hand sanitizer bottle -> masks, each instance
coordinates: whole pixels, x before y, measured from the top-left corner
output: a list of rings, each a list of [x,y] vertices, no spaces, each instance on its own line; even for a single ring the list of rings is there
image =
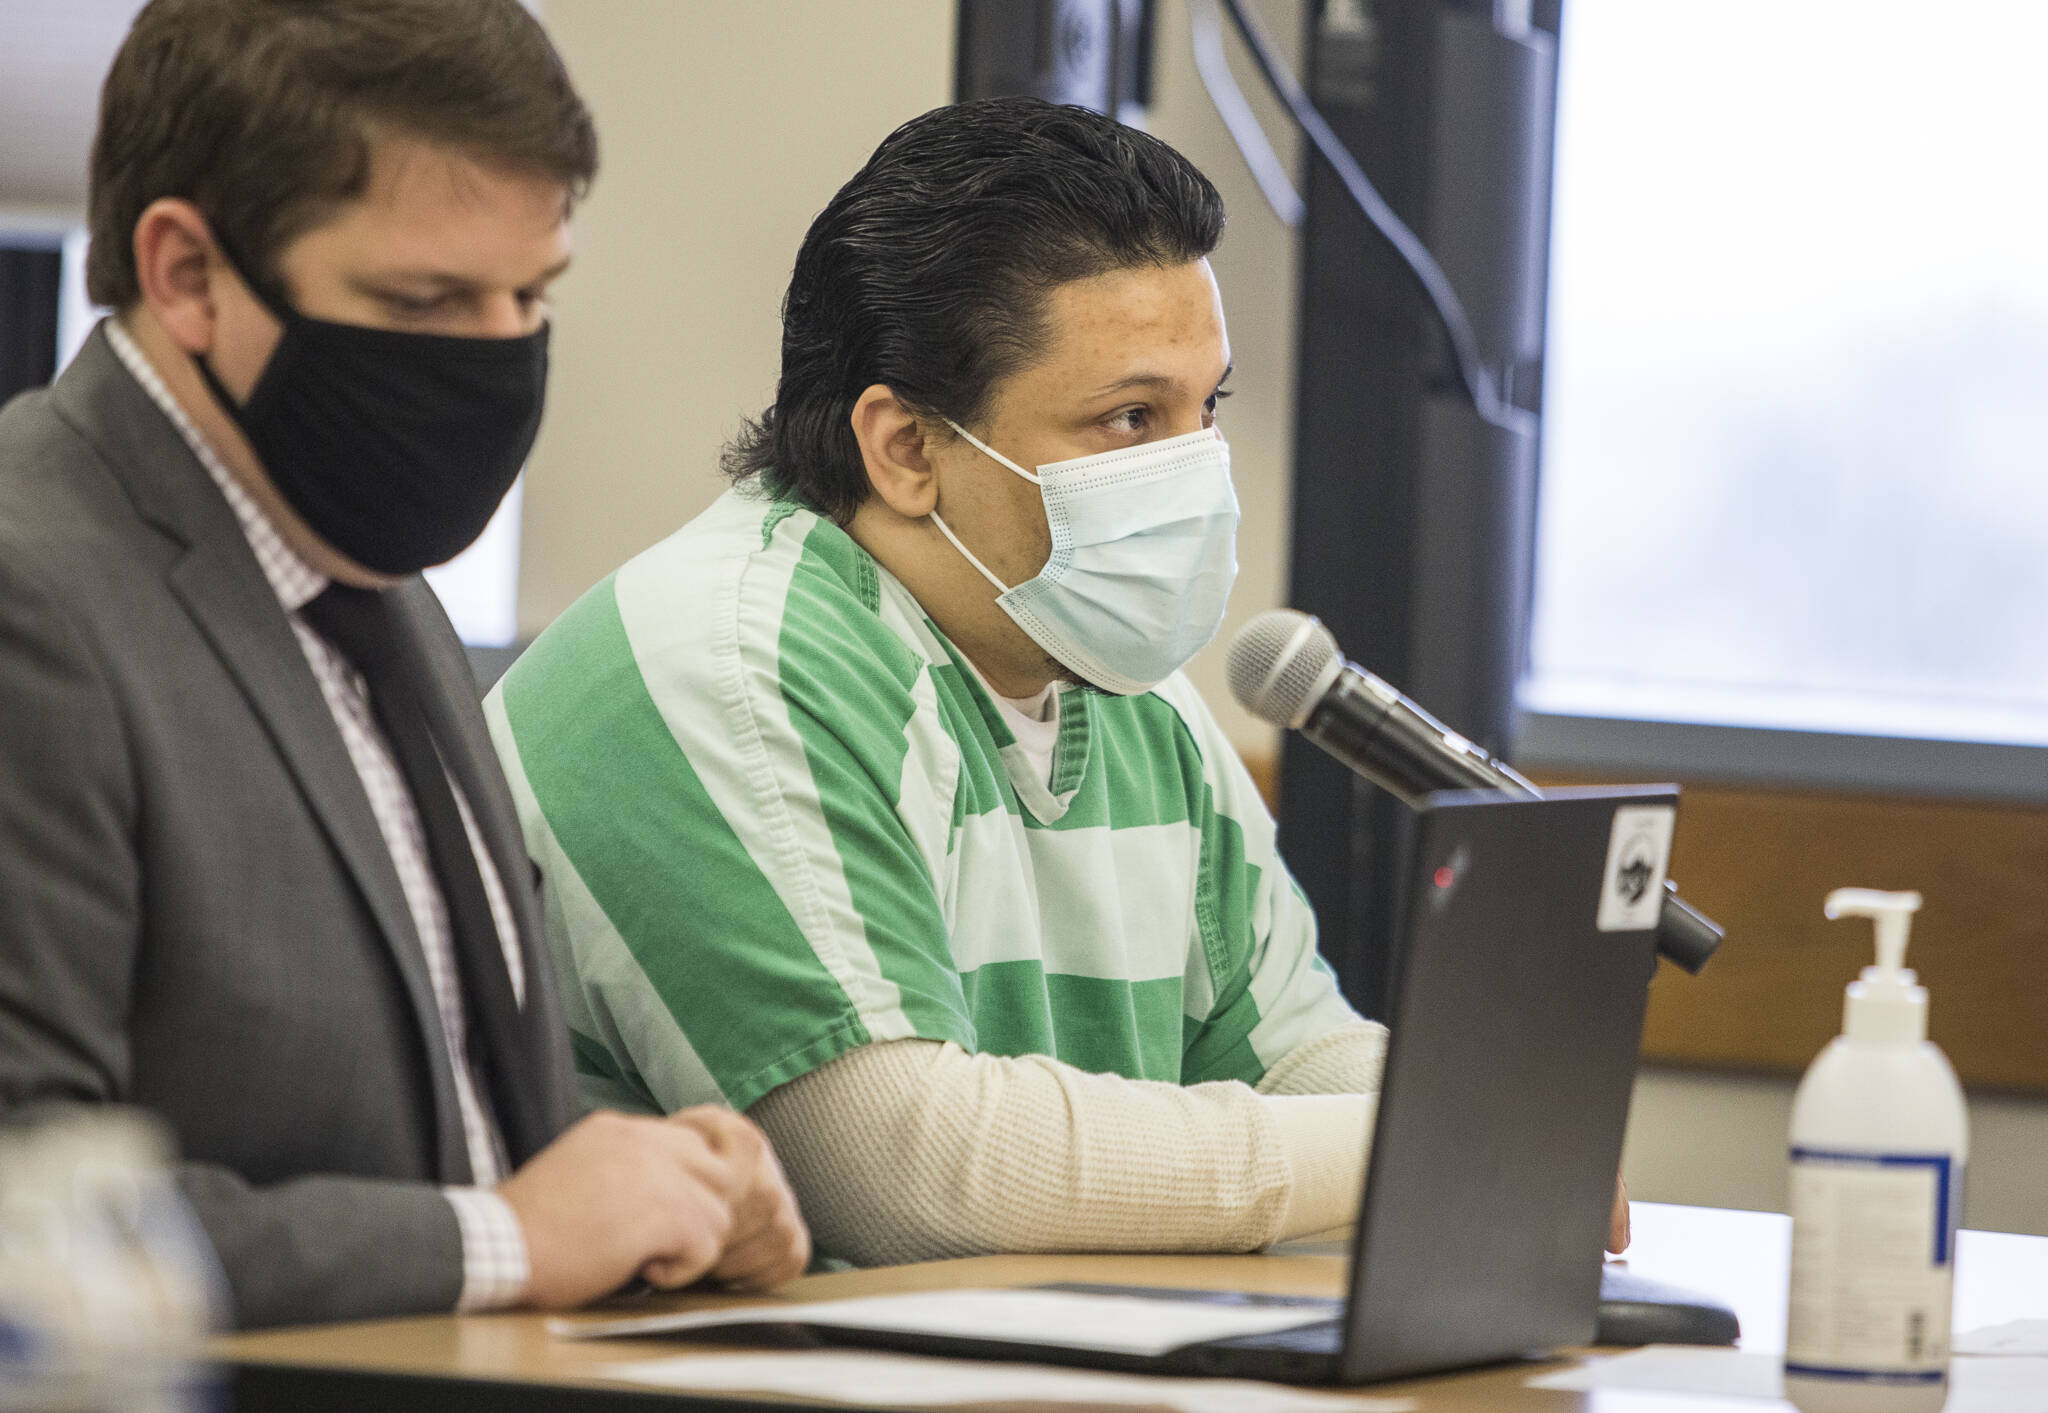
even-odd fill
[[[1903,965],[1911,916],[1920,907],[1920,894],[1840,888],[1826,898],[1827,917],[1862,916],[1875,921],[1877,962],[1846,988],[1843,1031],[1810,1066],[1796,1094],[1790,1134],[1790,1201],[1793,1231],[1785,1394],[1803,1413],[1934,1413],[1945,1403],[1955,1239],[1968,1135],[1962,1090],[1944,1054],[1926,1038],[1927,992]]]

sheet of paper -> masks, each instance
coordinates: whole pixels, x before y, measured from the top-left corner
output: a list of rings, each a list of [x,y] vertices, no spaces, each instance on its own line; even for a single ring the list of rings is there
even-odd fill
[[[1412,1413],[1418,1406],[1414,1399],[1306,1390],[1238,1380],[1163,1378],[1036,1366],[858,1352],[810,1351],[790,1353],[685,1356],[607,1366],[598,1371],[608,1377],[675,1391],[775,1394],[900,1407],[942,1407],[982,1403],[1166,1407],[1186,1413]]]
[[[1594,1358],[1581,1364],[1529,1379],[1530,1387],[1570,1391],[1617,1390],[1672,1392],[1778,1400],[1782,1394],[1782,1365],[1780,1355],[1715,1347],[1650,1345],[1623,1355]]]
[[[2048,1358],[2036,1357],[1982,1358],[1970,1357],[1951,1360],[1949,1385],[1950,1396],[1943,1413],[2044,1413],[2048,1408]]]
[[[964,1289],[805,1303],[772,1304],[707,1312],[648,1316],[598,1322],[558,1320],[550,1323],[551,1332],[568,1339],[646,1336],[766,1322],[888,1331],[1065,1347],[1153,1357],[1187,1345],[1311,1324],[1331,1318],[1319,1307],[1236,1305],[1026,1289]]]
[[[1568,1391],[1620,1390],[1749,1398],[1767,1401],[1774,1410],[1790,1407],[1784,1403],[1781,1355],[1732,1349],[1653,1345],[1622,1355],[1600,1358],[1528,1380],[1531,1387]],[[2048,1357],[1961,1357],[1951,1360],[1946,1413],[2048,1413]]]
[[[2048,1319],[2021,1319],[1997,1325],[1982,1327],[1955,1335],[1951,1344],[1952,1352],[1958,1355],[2027,1356],[2048,1356]]]

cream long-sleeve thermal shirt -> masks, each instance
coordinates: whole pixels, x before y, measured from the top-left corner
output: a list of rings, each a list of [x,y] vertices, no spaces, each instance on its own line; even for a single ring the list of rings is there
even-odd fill
[[[774,1143],[823,1252],[867,1266],[1007,1251],[1245,1251],[1349,1221],[1356,1212],[1385,1053],[1386,1031],[1372,1022],[1355,1022],[1304,1044],[1274,1064],[1257,1089],[1235,1081],[1179,1085],[1091,1073],[1047,1057],[974,1054],[950,1043],[912,1040],[867,1045],[773,1091],[750,1110]]]

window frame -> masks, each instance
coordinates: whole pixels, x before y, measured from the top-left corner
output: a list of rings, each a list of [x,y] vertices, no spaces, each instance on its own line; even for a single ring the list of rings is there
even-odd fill
[[[2048,805],[2048,747],[2028,745],[1572,714],[1523,709],[1518,712],[1511,758],[1522,768],[1569,774],[1672,778],[1795,790],[1828,790],[2027,805]]]

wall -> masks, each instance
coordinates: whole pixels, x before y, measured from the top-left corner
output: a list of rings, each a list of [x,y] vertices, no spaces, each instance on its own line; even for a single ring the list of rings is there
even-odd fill
[[[0,0],[0,206],[36,207],[74,221],[85,209],[87,159],[102,80],[112,57],[142,0]]]
[[[1635,1198],[1712,1206],[1784,1211],[1786,1199],[1786,1142],[1796,1081],[1788,1078],[1649,1068],[1638,1075],[1624,1156],[1624,1175]],[[1970,1154],[1965,1181],[1963,1222],[1970,1227],[2048,1235],[2048,1185],[2041,1176],[2048,1163],[2048,1105],[2030,1099],[1975,1092],[1969,1099]]]

